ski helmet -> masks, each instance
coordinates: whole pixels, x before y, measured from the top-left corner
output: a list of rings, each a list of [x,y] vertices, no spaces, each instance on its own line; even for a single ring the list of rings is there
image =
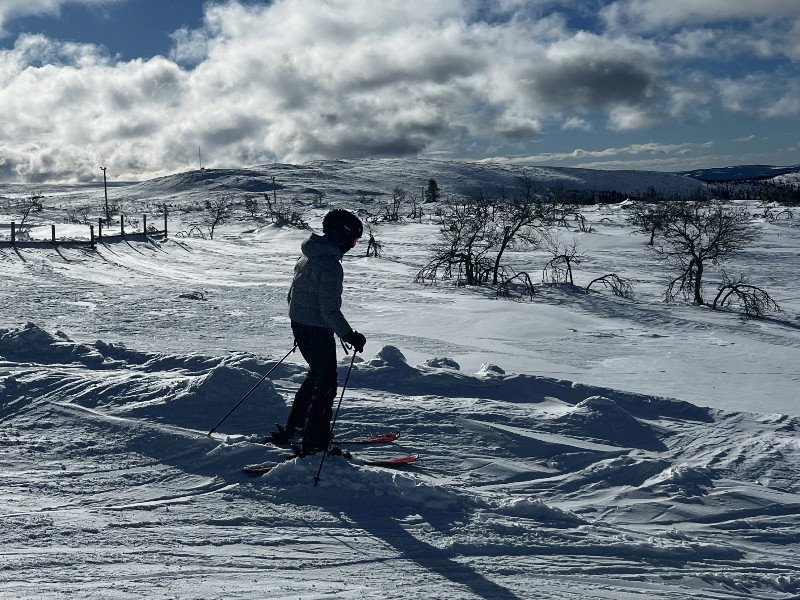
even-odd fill
[[[363,232],[363,225],[357,216],[347,210],[341,209],[334,209],[327,213],[323,220],[323,233],[345,252],[354,247],[356,240],[362,236]]]

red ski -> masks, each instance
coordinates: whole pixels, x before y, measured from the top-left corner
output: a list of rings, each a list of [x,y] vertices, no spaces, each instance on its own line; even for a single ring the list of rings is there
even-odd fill
[[[390,457],[371,458],[369,457],[361,458],[351,457],[351,459],[361,464],[391,467],[392,466],[398,466],[410,464],[416,462],[419,458],[419,454],[409,454],[409,455]]]
[[[399,455],[395,456],[375,457],[367,456],[361,457],[345,451],[340,454],[331,454],[331,456],[340,456],[358,464],[373,466],[380,466],[390,468],[395,467],[399,467],[416,462],[419,458],[418,454]],[[269,472],[279,464],[297,458],[296,456],[288,456],[282,461],[269,462],[258,464],[248,465],[243,468],[243,472],[254,475],[262,475]]]
[[[396,441],[400,437],[400,433],[395,431],[396,432],[389,432],[375,435],[360,437],[334,439],[332,443],[335,444],[361,445],[389,443]]]

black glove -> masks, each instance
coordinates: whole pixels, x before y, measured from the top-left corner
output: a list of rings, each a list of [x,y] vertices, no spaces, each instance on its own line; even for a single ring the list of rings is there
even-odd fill
[[[365,336],[360,333],[356,331],[352,331],[342,338],[344,342],[352,346],[356,352],[363,352],[366,341]]]

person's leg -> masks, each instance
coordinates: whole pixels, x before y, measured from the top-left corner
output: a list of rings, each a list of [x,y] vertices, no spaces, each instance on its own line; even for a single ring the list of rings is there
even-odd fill
[[[332,330],[314,327],[308,334],[305,352],[301,346],[301,351],[308,362],[310,367],[310,375],[313,371],[313,388],[305,422],[303,438],[303,451],[311,452],[327,448],[330,438],[330,425],[332,414],[332,408],[336,393],[338,383],[337,378],[336,343]]]
[[[315,388],[317,387],[318,370],[317,366],[318,362],[316,355],[317,338],[319,334],[316,327],[306,326],[293,321],[291,325],[294,337],[301,354],[308,364],[309,368],[306,377],[295,395],[294,401],[287,422],[286,429],[290,432],[304,429]]]
[[[315,344],[313,332],[309,332],[307,327],[293,321],[291,325],[294,338],[303,357],[310,366],[306,377],[295,395],[285,428],[278,424],[275,431],[267,436],[267,441],[280,445],[288,443],[295,433],[304,429],[314,390],[316,386],[317,375],[313,365],[315,364],[313,348]]]
[[[290,434],[304,428],[316,384],[316,374],[314,370],[310,368],[305,379],[296,393],[287,422],[286,429]]]

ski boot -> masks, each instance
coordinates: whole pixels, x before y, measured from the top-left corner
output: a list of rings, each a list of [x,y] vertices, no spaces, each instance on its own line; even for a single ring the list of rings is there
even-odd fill
[[[265,438],[264,443],[279,446],[285,446],[289,445],[292,438],[295,434],[294,428],[286,428],[276,423],[276,430],[272,432]]]

